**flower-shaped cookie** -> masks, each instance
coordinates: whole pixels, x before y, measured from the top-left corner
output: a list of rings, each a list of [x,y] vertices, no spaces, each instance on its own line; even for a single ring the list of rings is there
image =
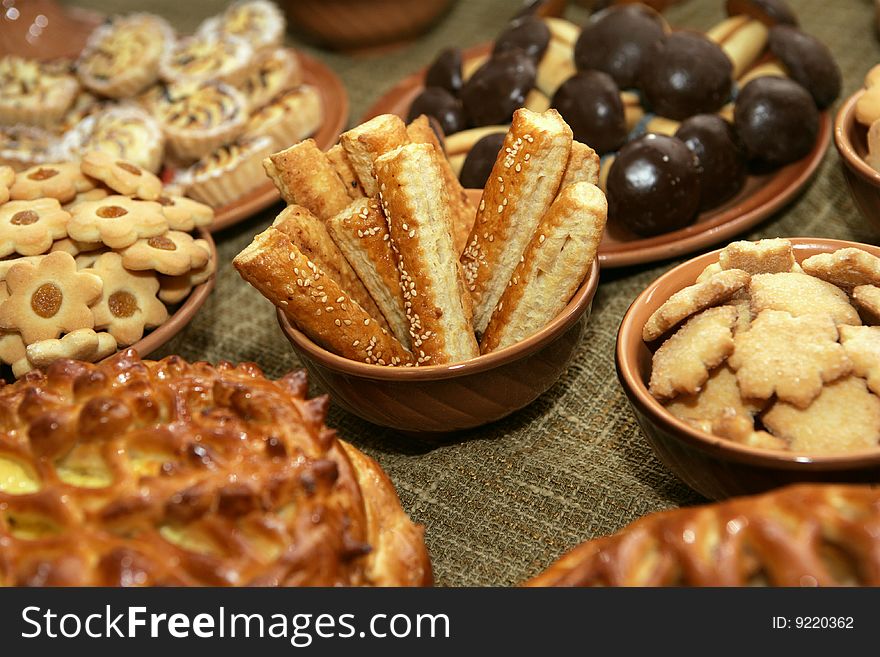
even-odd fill
[[[123,267],[122,258],[118,253],[109,252],[100,256],[89,271],[95,273],[103,282],[103,293],[100,300],[93,308],[95,327],[99,329],[106,329],[122,347],[130,345],[142,338],[145,329],[155,327],[166,321],[168,314],[167,308],[156,296],[159,289],[159,281],[153,272],[132,272]]]
[[[104,183],[111,189],[119,194],[136,197],[145,200],[155,200],[162,194],[162,184],[158,177],[131,162],[113,157],[112,155],[103,151],[90,151],[83,156],[81,163],[81,169],[83,173]]]
[[[72,239],[87,242],[100,242],[112,248],[125,248],[139,239],[160,235],[168,230],[168,223],[159,204],[151,201],[141,201],[118,195],[113,195],[98,201],[81,203],[74,208],[72,216],[68,224],[68,234]]]
[[[102,287],[101,279],[90,273],[77,271],[73,257],[63,252],[55,252],[42,257],[37,265],[25,262],[11,266],[6,276],[6,282],[10,296],[0,306],[0,328],[18,331],[26,344],[58,337],[62,334],[84,328],[93,328],[94,322],[90,306],[100,298]]]
[[[0,257],[4,257],[16,252],[27,256],[45,253],[51,248],[54,240],[67,236],[67,225],[71,215],[63,209],[55,198],[43,198],[32,201],[13,201],[0,205]]]
[[[106,188],[100,187],[96,187],[96,188],[77,194],[74,199],[63,205],[64,209],[69,212],[80,203],[100,200],[110,195]]]
[[[15,179],[15,172],[12,167],[3,165],[4,166],[0,166],[0,203],[6,203],[10,197],[10,189]]]
[[[197,227],[209,225],[214,219],[214,210],[209,206],[189,198],[181,196],[167,196],[163,195],[155,200],[160,204],[171,230],[190,231]]]
[[[15,200],[27,200],[48,197],[58,199],[62,204],[74,199],[78,193],[85,192],[95,187],[94,183],[83,175],[78,162],[66,162],[37,165],[16,174],[15,180],[10,189],[10,197]]]
[[[163,235],[140,239],[132,245],[121,251],[123,266],[133,271],[152,270],[171,276],[179,276],[193,269],[201,268],[208,262],[209,254],[187,233],[179,231],[169,231]]]
[[[160,276],[160,290],[158,296],[164,303],[171,305],[181,302],[188,296],[194,287],[205,282],[214,274],[216,267],[209,245],[205,240],[195,240],[195,244],[204,250],[208,255],[209,259],[205,265],[180,276]]]
[[[116,351],[117,344],[113,336],[106,332],[97,332],[92,329],[85,328],[70,332],[61,338],[45,340],[28,345],[26,349],[26,358],[31,366],[37,368],[44,368],[50,365],[55,361],[63,358],[94,362],[103,359]]]
[[[49,252],[63,251],[75,257],[81,254],[95,251],[103,248],[103,244],[99,242],[83,242],[67,238],[56,240],[51,247]]]

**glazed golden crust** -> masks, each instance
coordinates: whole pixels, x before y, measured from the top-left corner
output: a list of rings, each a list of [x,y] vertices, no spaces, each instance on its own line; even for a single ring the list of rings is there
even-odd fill
[[[327,151],[326,155],[332,167],[343,182],[349,195],[352,200],[363,198],[364,194],[356,174],[341,144],[336,144]]]
[[[381,365],[406,365],[412,362],[412,355],[372,317],[334,280],[320,269],[293,244],[287,236],[271,227],[255,237],[253,242],[234,258],[233,263],[241,275],[275,305],[281,309],[291,321],[311,339],[329,351],[351,360]]]
[[[376,117],[340,135],[340,141],[357,176],[366,195],[373,197],[378,195],[379,190],[374,169],[375,162],[382,155],[410,142],[404,122],[397,115],[385,114]]]
[[[431,583],[430,565],[419,530],[408,521],[387,479],[374,462],[341,441],[324,423],[328,398],[306,399],[306,375],[298,371],[269,382],[255,365],[189,363],[173,356],[158,362],[142,361],[129,349],[99,366],[65,359],[0,390],[0,466],[5,468],[0,498],[0,585],[419,585]]]
[[[560,187],[562,189],[580,182],[587,182],[599,186],[600,159],[597,153],[590,147],[578,141],[573,141],[569,157]]]
[[[705,506],[655,513],[636,521],[615,535],[589,541],[573,549],[525,585],[530,586],[747,586],[880,585],[880,545],[876,529],[880,520],[880,489],[864,486],[826,485],[797,485],[754,497],[744,497]]]

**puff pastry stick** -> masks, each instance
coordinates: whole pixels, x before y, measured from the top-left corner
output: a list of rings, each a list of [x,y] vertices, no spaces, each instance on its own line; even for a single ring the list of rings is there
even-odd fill
[[[599,182],[600,159],[597,153],[589,146],[577,141],[573,141],[569,159],[560,185],[560,189],[582,182],[586,182],[598,186]]]
[[[376,199],[363,198],[353,202],[342,212],[329,219],[326,226],[331,236],[375,302],[385,319],[392,334],[405,346],[410,347],[409,322],[405,311],[396,258],[392,250],[386,219]]]
[[[278,230],[288,236],[303,254],[311,260],[328,275],[339,283],[341,287],[371,315],[387,328],[384,317],[365,286],[331,236],[325,224],[302,206],[290,205],[280,213],[272,225]]]
[[[374,163],[379,156],[409,142],[406,125],[399,116],[384,113],[342,134],[339,140],[344,149],[366,195],[373,197],[377,196],[379,191],[374,172]]]
[[[351,200],[345,185],[331,165],[326,155],[318,147],[313,139],[307,139],[286,149],[271,155],[263,160],[264,169],[288,204],[297,204],[306,208],[316,216],[323,220],[337,213],[346,207]]]
[[[431,365],[462,361],[477,356],[479,351],[473,332],[461,268],[450,231],[449,202],[436,149],[428,144],[409,144],[379,157],[375,164],[382,206],[388,221],[391,243],[396,252],[405,307],[409,319],[413,353],[418,364]]]
[[[437,151],[439,156],[438,160],[440,164],[449,197],[452,221],[452,231],[456,252],[459,256],[464,249],[475,219],[476,209],[452,168],[441,143],[431,125],[427,116],[421,115],[406,126],[411,143],[427,143],[433,145]]]
[[[336,144],[327,151],[326,155],[331,165],[345,185],[349,196],[353,200],[363,198],[364,194],[356,174],[341,144]]]
[[[271,226],[255,237],[252,243],[234,258],[233,263],[241,276],[284,312],[287,317],[312,340],[326,349],[351,360],[381,365],[401,365],[412,364],[412,355],[372,317],[342,289],[339,283],[326,274],[297,248],[286,235]]]
[[[474,327],[479,334],[485,330],[492,313],[539,222],[549,208],[558,191],[571,151],[572,131],[555,109],[539,114],[525,109],[514,112],[512,123],[485,187],[472,232],[461,258],[467,285],[474,301]]]
[[[583,182],[564,188],[541,221],[495,310],[480,343],[483,354],[517,343],[533,334],[559,314],[567,304],[589,271],[596,256],[598,246],[603,234],[607,216],[607,204],[604,194],[594,184]]]

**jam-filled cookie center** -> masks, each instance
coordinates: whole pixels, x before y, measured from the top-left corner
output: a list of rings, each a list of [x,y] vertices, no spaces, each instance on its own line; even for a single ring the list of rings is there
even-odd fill
[[[28,175],[29,179],[40,181],[46,180],[58,175],[59,171],[51,168],[45,168],[41,167]]]
[[[108,302],[109,309],[112,315],[119,318],[128,318],[134,315],[139,310],[136,298],[130,293],[126,291],[117,291],[110,295]]]
[[[63,293],[54,283],[44,283],[34,292],[31,298],[31,308],[39,317],[48,319],[56,315],[60,308],[63,300]]]
[[[32,210],[24,210],[16,213],[10,218],[10,223],[17,226],[24,226],[36,223],[39,219],[39,215]]]
[[[173,240],[165,236],[156,236],[148,239],[147,243],[150,247],[161,250],[170,251],[175,251],[177,247]]]
[[[99,217],[104,218],[118,218],[128,214],[128,210],[119,206],[111,205],[109,206],[101,206],[96,212]]]

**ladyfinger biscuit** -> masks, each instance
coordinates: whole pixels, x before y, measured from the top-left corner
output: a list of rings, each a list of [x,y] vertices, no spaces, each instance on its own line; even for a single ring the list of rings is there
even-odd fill
[[[388,323],[391,333],[405,346],[410,347],[409,321],[406,314],[396,259],[392,250],[386,219],[376,199],[361,198],[355,201],[344,210],[327,221],[326,226],[336,244],[357,274]]]
[[[301,252],[332,278],[373,317],[387,328],[382,314],[368,291],[332,238],[325,224],[305,208],[297,205],[290,205],[281,212],[272,225],[290,239]]]
[[[460,183],[447,158],[443,147],[425,115],[421,115],[410,123],[407,127],[407,132],[412,143],[425,143],[433,145],[439,156],[438,160],[448,192],[452,219],[451,227],[456,253],[460,255],[463,250],[472,229],[476,213],[476,208]]]
[[[599,180],[600,159],[596,152],[590,147],[577,141],[573,141],[569,157],[560,187],[562,189],[578,183],[585,182],[598,186]]]
[[[764,24],[745,15],[731,17],[723,21],[707,32],[706,36],[717,43],[729,58],[733,66],[733,79],[739,78],[761,55],[767,45],[769,30]]]
[[[336,144],[327,151],[327,157],[331,165],[345,185],[349,196],[352,200],[363,198],[364,194],[356,174],[341,144]]]
[[[285,234],[271,227],[255,237],[252,243],[234,258],[233,263],[241,276],[281,310],[307,336],[325,349],[351,360],[381,365],[412,365],[412,355],[372,317],[342,289],[338,282],[325,273],[296,247]]]
[[[344,209],[351,200],[345,185],[331,165],[327,157],[318,147],[313,139],[308,139],[272,155],[263,160],[264,169],[288,204],[297,204],[306,208],[316,216],[324,220]]]
[[[379,156],[410,142],[405,123],[399,116],[384,113],[342,134],[339,140],[344,149],[366,195],[372,197],[377,196],[379,191],[374,172],[374,163]]]
[[[581,182],[564,188],[541,221],[495,310],[480,343],[482,353],[487,353],[516,343],[538,331],[562,311],[590,270],[603,234],[607,216],[607,204],[604,194],[593,183]]]
[[[483,192],[473,229],[461,258],[466,282],[474,303],[474,326],[479,334],[485,330],[492,313],[539,222],[549,208],[558,191],[571,151],[572,131],[556,110],[551,109],[540,115],[523,108],[514,112],[512,123]]]
[[[450,206],[437,151],[430,144],[408,144],[379,157],[376,162],[376,173],[379,184],[380,198],[388,223],[391,243],[396,253],[405,308],[409,320],[412,350],[418,364],[432,365],[462,361],[477,356],[479,352],[471,323],[470,310],[462,272],[450,230]]]

